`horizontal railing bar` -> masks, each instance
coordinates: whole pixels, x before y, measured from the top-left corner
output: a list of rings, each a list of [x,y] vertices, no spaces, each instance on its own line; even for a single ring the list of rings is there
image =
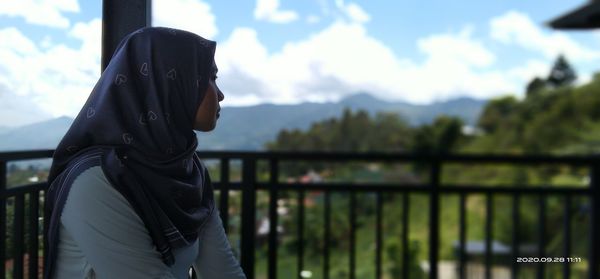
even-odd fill
[[[53,156],[54,150],[34,150],[30,151],[14,151],[0,152],[0,161],[14,161],[34,159],[41,159],[50,158]]]
[[[198,151],[199,157],[209,159],[213,158],[216,159],[222,158],[237,159],[252,158],[259,159],[277,159],[281,161],[294,160],[345,161],[391,161],[414,162],[431,162],[438,161],[442,163],[487,163],[496,164],[500,163],[521,164],[564,164],[584,166],[600,161],[600,155],[588,155],[584,156],[572,155],[565,156],[545,155],[510,155],[486,154],[435,155],[410,153],[383,153],[379,152],[367,153],[337,152],[310,152],[258,151]]]
[[[521,164],[565,164],[582,166],[600,162],[600,155],[592,155],[580,156],[574,155],[566,156],[544,155],[515,155],[481,154],[439,155],[400,153],[384,153],[380,152],[366,153],[338,152],[309,152],[259,151],[199,151],[198,154],[201,158],[210,159],[238,159],[251,158],[260,159],[297,160],[344,161],[391,161],[414,162],[431,162],[438,161],[444,163],[487,163],[496,164],[500,163]],[[54,150],[24,150],[0,152],[0,161],[13,161],[35,159],[51,158],[53,154]]]
[[[275,184],[266,182],[255,185],[258,190],[268,190],[274,188],[281,190],[296,190],[300,188],[313,191],[326,190],[337,192],[359,191],[372,192],[382,191],[383,192],[426,192],[437,191],[441,193],[487,193],[510,194],[516,193],[523,194],[562,194],[585,195],[590,194],[591,190],[587,188],[569,188],[568,186],[554,187],[504,187],[468,186],[445,185],[434,190],[425,184],[412,184],[408,185],[396,184],[370,183],[360,183],[362,184],[336,182],[332,183],[279,183]]]
[[[255,187],[260,190],[269,190],[273,188],[283,190],[297,190],[302,187],[305,190],[330,190],[336,192],[358,191],[377,192],[375,191],[390,192],[429,192],[433,190],[426,184],[401,184],[367,183],[356,184],[356,183],[331,182],[327,183],[278,183],[260,182]],[[468,186],[458,185],[444,185],[436,190],[441,193],[487,193],[510,194],[518,193],[521,194],[560,194],[587,195],[591,193],[590,188],[582,188],[578,186],[542,187],[535,187],[493,186],[484,186],[472,185]],[[43,190],[47,188],[46,182],[39,182],[37,183],[12,187],[5,191],[5,197],[10,197],[25,193]],[[226,184],[229,190],[242,190],[243,186],[241,182],[230,182]],[[214,182],[213,186],[215,190],[219,190],[223,187],[223,183],[219,182]]]
[[[588,195],[592,192],[588,187],[584,188],[577,186],[568,186],[546,187],[548,186],[540,187],[532,187],[524,185],[510,186],[495,185],[493,186],[465,185],[451,185],[447,184],[437,189],[441,192],[446,193],[484,193],[511,194],[515,193],[526,194],[537,194],[541,193],[546,194],[565,194]]]

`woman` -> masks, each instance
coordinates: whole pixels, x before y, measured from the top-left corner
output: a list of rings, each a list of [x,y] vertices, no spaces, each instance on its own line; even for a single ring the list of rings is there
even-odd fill
[[[50,186],[46,196],[46,214],[50,219],[46,227],[48,251],[45,278],[186,278],[191,265],[202,278],[245,278],[226,238],[218,212],[215,208],[210,178],[206,169],[195,154],[197,140],[193,130],[208,131],[214,129],[220,112],[219,102],[225,98],[215,83],[217,70],[214,60],[215,43],[185,31],[165,28],[143,28],[124,38],[76,119],[56,149],[48,181]]]

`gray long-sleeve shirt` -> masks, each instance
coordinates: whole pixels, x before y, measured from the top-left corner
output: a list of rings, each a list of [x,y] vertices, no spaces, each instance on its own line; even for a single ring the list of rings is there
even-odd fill
[[[62,213],[60,226],[57,262],[53,278],[67,279],[94,278],[102,279],[125,278],[152,278],[183,279],[189,277],[188,270],[192,265],[202,279],[231,278],[246,278],[232,252],[217,211],[213,212],[211,218],[202,230],[198,239],[192,246],[174,250],[175,264],[169,267],[162,262],[160,253],[156,250],[149,234],[142,221],[126,199],[109,183],[100,167],[91,167],[74,180]]]

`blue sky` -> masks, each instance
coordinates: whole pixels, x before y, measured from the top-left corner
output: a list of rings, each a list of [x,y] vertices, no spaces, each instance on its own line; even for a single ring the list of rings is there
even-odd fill
[[[413,0],[409,1],[289,0],[154,0],[153,5],[153,25],[185,29],[218,42],[216,61],[220,69],[219,83],[226,96],[223,106],[237,106],[264,103],[287,103],[335,101],[362,90],[384,100],[426,103],[465,96],[484,99],[510,94],[520,97],[527,82],[536,76],[545,76],[557,54],[564,53],[579,73],[579,83],[585,83],[598,68],[600,57],[600,32],[569,32],[550,30],[545,22],[581,5],[586,1],[547,0],[543,1],[496,0],[492,1],[469,0],[453,1]],[[64,115],[75,116],[99,77],[100,57],[101,1],[61,0],[2,0],[0,4],[0,126],[21,125]]]

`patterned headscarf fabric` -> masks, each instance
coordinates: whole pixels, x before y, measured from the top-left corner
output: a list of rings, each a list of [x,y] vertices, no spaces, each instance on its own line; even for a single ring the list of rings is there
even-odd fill
[[[214,210],[214,200],[208,172],[196,155],[197,140],[193,129],[197,110],[203,99],[209,80],[213,74],[214,55],[216,43],[182,30],[150,27],[138,30],[124,38],[72,125],[56,149],[48,181],[50,186],[46,196],[46,216],[50,218],[47,227],[49,253],[46,265],[48,279],[55,262],[60,216],[69,189],[77,174],[94,165],[99,165],[110,182],[130,203],[143,221],[165,263],[171,266],[174,262],[172,249],[190,245],[197,239],[199,230]]]

